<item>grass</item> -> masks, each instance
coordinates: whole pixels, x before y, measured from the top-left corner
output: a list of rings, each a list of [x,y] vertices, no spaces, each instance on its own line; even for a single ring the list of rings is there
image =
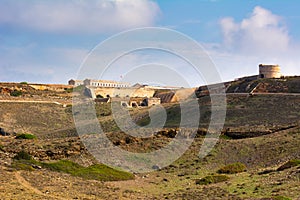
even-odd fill
[[[0,144],[0,151],[4,151],[4,146]]]
[[[219,138],[221,139],[228,140],[232,140],[233,138],[227,135],[221,134]]]
[[[283,196],[276,196],[272,198],[275,200],[291,200],[293,199]]]
[[[25,134],[18,134],[16,137],[16,139],[36,139],[37,137],[35,135],[31,134],[23,133]]]
[[[48,163],[40,162],[33,160],[29,154],[22,152],[24,153],[18,153],[22,156],[15,157],[13,162],[11,166],[18,170],[27,170],[31,171],[35,169],[32,167],[36,165],[49,170],[58,172],[67,173],[73,176],[80,177],[84,179],[92,180],[105,181],[118,181],[134,179],[134,175],[130,173],[114,169],[102,164],[98,164],[92,165],[88,167],[84,167],[76,163],[66,160],[62,160],[55,162]],[[29,157],[26,156],[29,155]]]
[[[82,94],[83,94],[84,90],[85,90],[85,86],[84,85],[81,85],[77,86],[73,88],[72,87],[72,92],[78,92]],[[71,90],[70,89],[70,91],[71,91]]]
[[[95,106],[96,113],[97,117],[110,116],[112,114],[111,107],[111,103],[105,103],[101,104],[97,103]]]
[[[133,174],[126,172],[116,170],[106,166],[107,165],[99,164],[92,165],[88,167],[84,167],[76,163],[66,160],[60,160],[60,161],[52,163],[43,163],[42,166],[53,171],[63,172],[66,173],[86,179],[92,179],[102,181],[108,181],[127,180],[132,179],[134,178]]]
[[[15,160],[32,160],[32,159],[31,155],[26,152],[22,150],[23,151],[18,152],[14,157]]]
[[[21,163],[21,161],[16,161],[12,162],[11,167],[17,170],[20,170],[33,171],[34,169],[30,163],[32,162],[26,162],[24,159]]]
[[[33,160],[31,155],[23,150],[19,152],[13,157],[14,161],[12,163],[11,167],[18,170],[23,170],[32,171],[35,169],[32,166],[32,164],[36,162],[36,161]]]
[[[217,171],[218,173],[229,174],[234,174],[243,172],[247,170],[246,166],[242,163],[238,162],[237,163],[233,163],[225,166],[221,168]]]
[[[196,184],[205,185],[217,183],[226,181],[230,179],[228,176],[224,175],[209,175],[203,178],[199,179],[196,180]]]
[[[64,88],[64,90],[68,93],[72,93],[73,92],[73,88]]]

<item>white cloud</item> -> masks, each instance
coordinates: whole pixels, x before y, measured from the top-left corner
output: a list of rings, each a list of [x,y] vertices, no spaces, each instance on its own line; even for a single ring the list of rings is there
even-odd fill
[[[77,72],[80,65],[86,55],[87,55],[88,51],[87,49],[75,48],[41,48],[38,44],[32,43],[26,46],[20,47],[7,47],[0,44],[0,81],[13,81],[20,82],[22,81],[46,83],[65,83],[70,78],[76,77]]]
[[[273,55],[284,52],[289,48],[289,44],[290,40],[287,29],[283,23],[282,18],[263,8],[259,6],[256,6],[253,11],[250,17],[244,19],[239,23],[234,21],[234,19],[229,17],[221,19],[220,23],[222,30],[224,38],[224,43],[228,49],[238,50],[250,54],[259,54],[259,53],[263,55],[267,53],[268,55],[273,54]]]
[[[232,17],[226,17],[220,20],[220,27],[223,34],[223,41],[221,44],[213,45],[206,45],[209,53],[219,69],[224,80],[232,80],[234,76],[235,78],[243,76],[254,75],[258,73],[258,63],[273,64],[280,64],[283,75],[294,75],[299,73],[300,59],[297,55],[300,49],[299,43],[296,42],[289,36],[288,29],[283,18],[260,6],[256,6],[250,15],[238,22]]]
[[[129,28],[153,25],[160,12],[158,5],[154,2],[150,0],[91,0],[87,1],[79,0],[29,1],[15,1],[5,0],[0,2],[0,24],[10,26],[27,28],[40,31],[64,33],[98,33],[123,30]]]

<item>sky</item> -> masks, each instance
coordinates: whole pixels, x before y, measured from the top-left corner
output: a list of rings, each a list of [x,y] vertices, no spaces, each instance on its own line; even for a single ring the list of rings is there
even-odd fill
[[[294,0],[191,0],[187,1],[181,0],[56,0],[49,1],[43,0],[0,0],[0,82],[7,82],[58,83],[66,84],[69,79],[82,78],[78,75],[85,62],[90,64],[89,57],[97,47],[102,48],[100,44],[123,32],[137,28],[154,27],[174,30],[199,43],[214,64],[219,76],[222,81],[228,81],[240,77],[258,74],[258,64],[280,64],[283,75],[299,75],[300,57],[298,53],[300,49],[300,16],[299,12],[300,1]],[[113,63],[102,77],[95,69],[88,78],[95,78],[111,79],[119,81],[141,82],[168,85],[182,86],[183,82],[193,86],[211,83],[205,78],[205,74],[196,75],[192,66],[172,54],[155,50],[145,50],[130,53]],[[168,83],[162,82],[164,78],[177,75],[182,77],[183,81],[177,81],[177,78],[170,78]],[[102,56],[94,55],[92,59],[97,59],[97,63],[101,66]],[[189,54],[198,53],[192,47]],[[176,41],[171,48],[178,48]],[[105,49],[106,53],[114,49]],[[117,46],[123,44],[122,40]]]

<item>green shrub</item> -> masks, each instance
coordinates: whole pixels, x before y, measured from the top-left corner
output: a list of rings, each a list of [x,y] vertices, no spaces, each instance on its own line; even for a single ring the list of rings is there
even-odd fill
[[[20,84],[28,85],[27,84],[29,83],[25,82],[20,82]]]
[[[107,166],[102,164],[98,164],[87,167],[84,167],[76,163],[66,160],[62,160],[57,162],[51,163],[42,163],[42,166],[53,171],[68,173],[74,176],[77,176],[86,179],[92,179],[102,181],[111,181],[126,180],[133,179],[134,175],[130,173],[117,170],[111,168]]]
[[[97,165],[93,165],[86,168],[82,168],[78,170],[75,174],[77,176],[79,176],[88,179],[94,179],[104,181],[112,181],[125,180],[129,180],[134,178],[134,175],[130,173],[113,169],[105,165],[101,164],[95,164]]]
[[[13,168],[18,170],[22,170],[33,171],[34,169],[31,164],[26,163],[17,161],[18,162],[14,161],[11,166]]]
[[[271,199],[278,200],[292,200],[292,199],[287,197],[281,196],[276,196]]]
[[[228,176],[224,175],[210,175],[203,178],[199,179],[196,180],[196,184],[205,185],[217,183],[226,181],[230,179]]]
[[[227,135],[221,134],[223,135],[220,135],[219,139],[220,137],[220,139],[229,140],[233,139],[233,138]]]
[[[20,134],[16,136],[16,139],[36,139],[36,136],[32,134]]]
[[[75,87],[72,89],[72,93],[73,91],[76,92],[81,92],[79,93],[84,92],[85,88],[85,86],[84,85],[80,85]]]
[[[300,165],[300,160],[294,159],[295,160],[291,160],[287,162],[278,168],[277,171],[282,171],[286,169],[287,169]]]
[[[76,163],[66,160],[62,160],[55,162],[47,163],[36,161],[27,153],[22,151],[15,156],[13,161],[11,167],[20,170],[34,170],[34,166],[39,166],[45,169],[65,173],[71,174],[72,176],[76,176],[85,179],[97,180],[102,181],[114,181],[127,180],[134,179],[134,175],[130,173],[114,169],[102,164],[98,164],[92,165],[88,167],[84,167]]]
[[[229,174],[233,174],[242,172],[246,171],[247,168],[246,167],[243,163],[237,162],[238,163],[233,163],[225,166],[221,168],[216,172],[220,173]]]
[[[112,113],[111,107],[111,103],[107,103],[103,104],[96,104],[95,107],[97,117],[110,116]]]
[[[10,92],[10,95],[13,96],[18,97],[16,96],[21,96],[22,95],[22,91],[14,90]]]
[[[13,159],[18,160],[32,160],[32,159],[31,155],[26,152],[22,150],[22,151],[19,152],[15,155]]]
[[[73,88],[64,88],[64,90],[68,93],[72,93],[73,92]]]

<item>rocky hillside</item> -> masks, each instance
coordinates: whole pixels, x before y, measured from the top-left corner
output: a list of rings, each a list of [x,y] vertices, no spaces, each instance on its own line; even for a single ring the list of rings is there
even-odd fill
[[[225,82],[224,84],[226,88],[226,93],[300,93],[300,76],[289,77],[285,77],[278,79],[260,79],[259,80],[257,76],[250,76],[252,77],[248,77],[240,78],[234,81],[230,82]],[[209,92],[207,86],[200,86],[196,91],[197,96],[204,96],[209,94]]]

